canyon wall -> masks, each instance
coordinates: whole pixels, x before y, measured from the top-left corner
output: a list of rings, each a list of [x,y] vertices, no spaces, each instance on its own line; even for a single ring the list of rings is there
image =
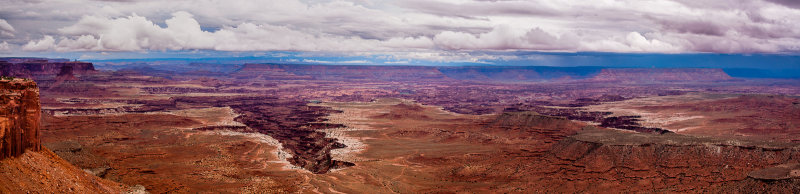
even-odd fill
[[[704,82],[711,81],[726,81],[734,79],[721,69],[705,68],[617,68],[612,69],[604,69],[598,74],[589,80],[593,81],[608,82],[625,82],[636,83],[669,82],[685,82],[700,81]]]
[[[397,81],[407,81],[425,79],[441,79],[446,77],[434,67],[416,66],[396,66],[352,65],[308,65],[286,64],[244,64],[243,68],[232,74],[235,76],[256,77],[260,75],[266,79],[275,78],[309,79],[322,80],[374,80]]]
[[[438,69],[448,77],[460,80],[483,81],[515,82],[548,81],[565,81],[579,79],[585,79],[597,74],[601,71],[601,67],[558,67],[536,66],[465,66],[461,67],[438,67]]]
[[[24,153],[26,149],[34,150],[38,151],[41,147],[39,136],[40,115],[39,92],[36,83],[30,80],[16,78],[14,79],[6,79],[0,80],[0,106],[3,106],[0,110],[0,147],[1,154],[0,159],[18,156]]]
[[[84,62],[71,62],[40,60],[24,60],[6,61],[0,60],[0,75],[7,76],[27,78],[35,78],[43,76],[54,76],[66,73],[82,75],[94,72],[96,71],[92,63]]]
[[[719,139],[672,134],[655,134],[635,133],[606,130],[589,130],[567,138],[553,145],[545,172],[549,172],[552,180],[572,190],[598,192],[608,189],[616,190],[624,188],[625,192],[669,191],[678,192],[729,192],[730,186],[740,185],[748,181],[765,181],[764,184],[770,184],[771,180],[765,179],[790,179],[794,177],[781,177],[759,176],[763,170],[794,163],[800,158],[800,145],[789,143],[746,141],[741,140]],[[775,187],[773,184],[765,187]]]

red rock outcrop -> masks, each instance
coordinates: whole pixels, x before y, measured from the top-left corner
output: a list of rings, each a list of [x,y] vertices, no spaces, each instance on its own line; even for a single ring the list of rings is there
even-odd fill
[[[611,82],[641,83],[666,82],[697,82],[720,81],[728,81],[734,79],[721,69],[705,68],[620,68],[618,69],[604,69],[594,77],[589,79],[590,81]]]
[[[66,81],[70,80],[71,81],[78,80],[75,76],[73,70],[74,67],[72,66],[62,66],[60,71],[57,75],[57,80],[60,81]]]
[[[608,130],[589,130],[563,140],[553,145],[544,171],[548,173],[553,183],[558,183],[559,187],[550,189],[590,192],[598,192],[614,190],[625,192],[648,192],[661,191],[684,192],[726,192],[726,185],[736,185],[740,182],[748,180],[748,176],[765,174],[758,171],[765,168],[797,161],[800,157],[800,145],[788,143],[766,142],[758,142],[718,139],[671,134],[655,135],[657,134],[631,133]]]
[[[486,132],[495,135],[495,137],[504,137],[510,140],[509,143],[520,145],[521,150],[523,148],[537,156],[546,152],[549,147],[554,143],[559,141],[566,137],[574,135],[580,131],[585,126],[577,122],[571,121],[564,117],[551,116],[541,115],[535,112],[506,112],[489,121],[481,132]]]
[[[36,83],[32,81],[17,78],[13,79],[6,79],[0,80],[0,106],[3,106],[0,110],[0,142],[0,152],[1,150],[0,159],[18,156],[24,153],[26,149],[37,151],[41,149],[39,137],[40,114],[39,93]]]
[[[696,125],[696,129],[680,132],[686,134],[721,137],[736,135],[743,135],[749,138],[770,139],[774,140],[800,142],[800,137],[794,134],[800,133],[800,98],[792,96],[752,94],[728,98],[662,105],[644,106],[640,109],[658,112],[671,112],[688,113],[694,115],[703,115],[708,119],[701,125]]]
[[[310,76],[306,76],[296,75],[292,73],[288,72],[283,68],[277,65],[261,64],[245,64],[242,68],[231,74],[234,77],[241,79],[255,79],[278,80],[305,80],[314,79]]]
[[[34,60],[30,61],[23,61],[15,63],[14,62],[0,61],[0,75],[7,76],[30,78],[34,78],[42,76],[57,76],[55,75],[63,76],[65,75],[60,75],[66,73],[82,75],[94,72],[96,71],[92,63],[84,62],[58,62],[43,60]]]
[[[132,188],[127,188],[127,186],[105,179],[100,178],[74,166],[46,148],[39,151],[29,151],[15,158],[8,158],[0,160],[0,193],[129,193],[144,192],[145,188],[140,186]]]
[[[39,90],[36,83],[31,80],[16,78],[5,78],[0,81],[0,131],[0,193],[121,193],[129,190],[123,185],[91,175],[65,161],[41,145],[39,132],[41,115],[39,96]]]

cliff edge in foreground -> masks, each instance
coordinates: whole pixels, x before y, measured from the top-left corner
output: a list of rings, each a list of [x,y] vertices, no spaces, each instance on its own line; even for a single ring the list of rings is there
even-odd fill
[[[26,80],[4,77],[0,82],[0,113],[0,152],[1,150],[0,159],[15,157],[21,155],[28,149],[35,151],[39,151],[41,147],[39,140],[39,133],[38,133],[40,117],[39,96],[39,92],[35,82]]]
[[[62,159],[40,144],[39,131],[41,113],[39,99],[39,91],[35,82],[25,79],[2,77],[0,81],[0,193],[121,193],[127,191],[123,185],[91,175]]]

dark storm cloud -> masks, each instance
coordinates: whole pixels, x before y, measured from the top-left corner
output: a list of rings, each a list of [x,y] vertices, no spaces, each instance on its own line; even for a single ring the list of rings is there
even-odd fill
[[[557,10],[553,10],[546,5],[535,2],[517,1],[477,1],[462,3],[456,3],[442,2],[423,0],[404,0],[397,4],[402,7],[416,11],[442,16],[474,18],[479,18],[484,16],[499,15],[510,15],[539,16],[553,16],[561,14]]]
[[[800,9],[800,1],[794,0],[767,0],[767,1],[782,5],[789,7]]]
[[[726,27],[720,26],[712,22],[706,21],[679,21],[661,20],[657,22],[659,22],[665,30],[673,30],[680,33],[687,33],[707,35],[714,36],[723,36],[728,29]]]

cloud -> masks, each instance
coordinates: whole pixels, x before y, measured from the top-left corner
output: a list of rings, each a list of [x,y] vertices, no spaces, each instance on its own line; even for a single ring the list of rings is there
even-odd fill
[[[582,43],[579,50],[614,52],[634,52],[657,53],[674,53],[682,51],[681,46],[677,46],[655,38],[654,37],[648,38],[638,32],[629,32],[625,37],[612,37],[605,39]]]
[[[0,19],[0,37],[14,37],[15,30],[14,27],[9,24],[6,20],[2,19]]]
[[[55,44],[55,39],[51,36],[45,36],[40,40],[36,41],[32,41],[23,46],[23,50],[28,51],[44,51],[51,50],[54,48]]]
[[[709,21],[690,21],[668,20],[657,20],[662,25],[664,29],[675,32],[680,33],[686,33],[699,34],[713,36],[724,36],[728,29],[724,27]]]
[[[384,42],[383,41],[383,46],[394,48],[402,49],[411,48],[419,48],[423,49],[426,48],[430,48],[434,46],[434,43],[432,39],[427,37],[422,36],[420,37],[414,37],[394,38],[390,39]]]
[[[434,14],[439,16],[462,17],[472,18],[493,15],[529,16],[533,15],[546,16],[559,15],[558,10],[551,7],[545,2],[538,1],[463,1],[459,2],[453,1],[408,0],[405,0],[398,3],[401,7],[409,8],[426,13]]]
[[[346,51],[374,49],[378,42],[374,40],[366,40],[356,37],[344,37],[326,34],[311,34],[282,26],[266,25],[259,25],[251,23],[242,23],[235,26],[226,26],[216,31],[204,31],[198,21],[194,19],[192,15],[186,12],[177,12],[172,14],[172,18],[165,20],[166,27],[162,27],[144,17],[136,15],[117,18],[105,18],[90,16],[84,17],[74,25],[58,29],[62,34],[70,36],[61,40],[57,45],[56,50],[109,51],[167,50],[187,50],[200,49],[229,51],[278,50],[322,51]]]
[[[538,27],[533,28],[526,30],[515,29],[507,25],[501,25],[488,32],[475,35],[459,32],[453,32],[449,31],[439,34],[434,37],[434,41],[437,47],[449,50],[525,50],[548,51],[591,51],[614,52],[667,52],[672,53],[681,51],[681,47],[653,38],[647,38],[638,32],[631,32],[623,37],[609,37],[586,35],[579,36],[571,32],[567,32],[560,34],[548,32]]]
[[[334,0],[318,1],[294,0],[272,1],[220,0],[191,1],[109,0],[99,4],[94,0],[57,1],[52,0],[14,1],[0,8],[0,37],[11,44],[21,45],[23,50],[86,51],[210,50],[229,51],[312,51],[355,52],[415,52],[428,54],[406,54],[410,56],[451,59],[455,52],[488,51],[541,51],[660,52],[674,53],[695,52],[798,52],[800,47],[800,22],[800,10],[794,0],[709,0],[703,1],[681,0],[657,0],[645,1],[625,0],[587,1],[507,0]],[[51,36],[54,45],[47,46],[46,36]]]
[[[635,51],[650,52],[675,52],[680,51],[680,48],[670,44],[653,38],[649,39],[644,36],[638,32],[630,32],[626,37],[626,42],[629,47]]]
[[[527,29],[514,28],[509,25],[500,25],[488,32],[475,35],[462,32],[445,31],[435,36],[434,41],[437,47],[449,50],[529,50],[552,51],[575,51],[579,45],[578,38],[574,34],[568,33],[558,35],[546,31],[538,27]]]
[[[792,0],[767,0],[767,1],[782,5],[793,8],[800,8],[800,1]]]
[[[11,48],[10,44],[5,41],[4,40],[1,44],[0,42],[0,52],[10,51],[11,49]]]

